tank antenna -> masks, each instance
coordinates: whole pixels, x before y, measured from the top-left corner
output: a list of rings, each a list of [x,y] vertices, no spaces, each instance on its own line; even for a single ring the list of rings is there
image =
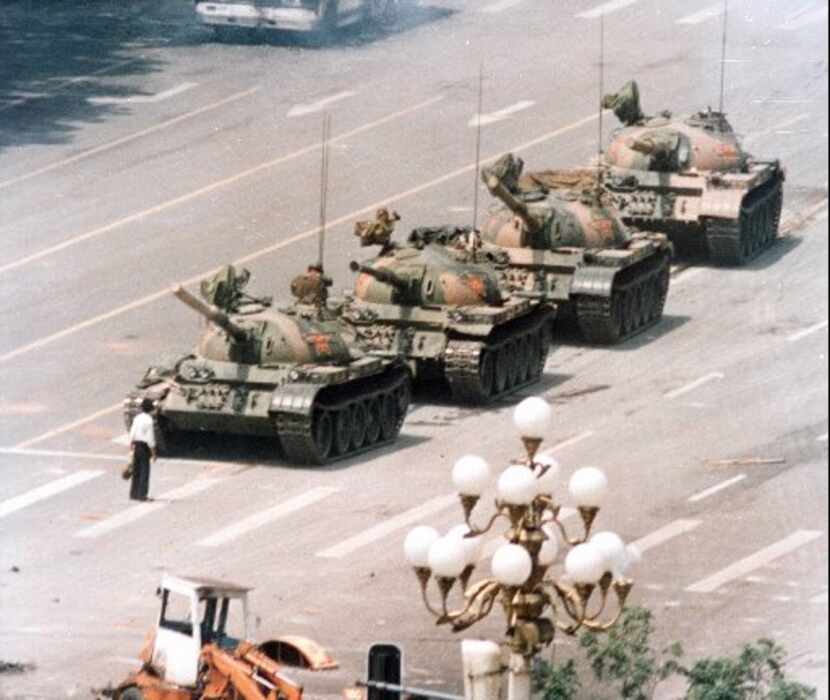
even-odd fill
[[[327,210],[328,155],[328,144],[330,131],[331,117],[327,112],[324,116],[322,130],[321,165],[320,203],[319,222],[318,245],[318,259],[317,263],[322,276],[324,267],[324,253],[326,226]]]
[[[726,57],[727,34],[728,0],[724,0],[723,7],[722,38],[721,70],[720,73],[720,89],[719,112],[723,115],[724,107],[724,84]]]
[[[600,49],[599,72],[599,92],[598,135],[597,168],[597,194],[601,192],[603,177],[602,163],[603,155],[603,116],[604,70],[604,11],[600,16]]]
[[[481,130],[483,95],[483,63],[480,63],[478,93],[477,123],[476,146],[475,168],[474,177],[474,190],[473,211],[472,230],[474,235],[477,228],[477,218],[478,198],[480,182],[479,179],[480,159],[481,143]]]

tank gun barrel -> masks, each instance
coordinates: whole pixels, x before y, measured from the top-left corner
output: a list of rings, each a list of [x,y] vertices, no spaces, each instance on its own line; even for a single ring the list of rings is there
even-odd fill
[[[182,286],[179,285],[174,288],[173,293],[177,298],[189,307],[221,328],[229,334],[235,341],[242,342],[248,338],[248,334],[245,329],[232,321],[228,315],[220,310],[216,307],[206,303],[192,294]]]
[[[522,220],[531,233],[537,233],[542,227],[540,222],[530,211],[526,204],[514,196],[495,175],[492,174],[485,177],[484,181],[490,193],[501,201],[517,216]]]
[[[401,292],[406,292],[409,288],[408,282],[390,270],[382,268],[376,268],[353,261],[350,264],[350,269],[354,272],[359,272],[367,274],[379,281],[391,285]]]

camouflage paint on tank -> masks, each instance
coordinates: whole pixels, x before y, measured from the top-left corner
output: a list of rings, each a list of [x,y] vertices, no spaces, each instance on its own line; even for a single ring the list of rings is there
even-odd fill
[[[677,244],[704,242],[713,260],[740,265],[772,244],[777,236],[782,206],[785,172],[778,161],[756,159],[743,149],[737,135],[723,113],[707,110],[685,117],[674,117],[667,111],[655,117],[646,117],[640,109],[637,85],[632,80],[617,93],[604,97],[603,106],[611,108],[624,125],[614,131],[604,157],[606,175],[603,184],[626,223],[642,230],[658,230],[668,233]]]
[[[381,304],[398,304],[406,306],[435,305],[454,307],[489,305],[499,306],[503,302],[498,283],[498,278],[493,271],[485,267],[462,262],[449,251],[439,246],[430,245],[423,248],[396,248],[387,255],[379,257],[362,267],[355,284],[355,298],[367,302]]]

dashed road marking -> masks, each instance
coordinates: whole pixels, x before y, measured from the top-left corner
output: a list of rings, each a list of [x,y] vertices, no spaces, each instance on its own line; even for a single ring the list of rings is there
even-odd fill
[[[523,100],[497,111],[484,114],[479,114],[472,118],[467,125],[471,127],[484,126],[502,121],[517,113],[525,110],[535,105],[535,101]]]
[[[136,62],[140,59],[128,59],[126,60],[117,62],[101,68],[87,75],[70,78],[59,83],[53,87],[50,93],[37,93],[17,99],[4,105],[0,106],[0,111],[6,110],[24,103],[32,99],[42,97],[47,97],[66,88],[70,85],[80,82],[91,80],[93,76],[97,76],[114,70]]]
[[[746,478],[747,474],[740,474],[695,494],[687,498],[688,502],[693,503],[703,500],[729,487],[738,483]]]
[[[701,521],[697,520],[689,520],[679,519],[639,539],[632,543],[641,553],[654,548],[674,538],[692,531],[701,525]]]
[[[199,83],[186,82],[164,91],[151,95],[135,95],[123,97],[112,96],[110,97],[90,97],[86,100],[92,104],[101,105],[126,104],[144,104],[160,102],[197,87]]]
[[[520,4],[524,0],[500,0],[482,8],[482,12],[487,13],[499,13],[508,9],[515,7]]]
[[[299,117],[321,111],[333,103],[356,96],[358,92],[350,90],[346,90],[321,99],[311,103],[296,105],[289,110],[286,115],[289,118]]]
[[[591,437],[595,434],[593,430],[586,430],[571,438],[565,440],[557,444],[550,448],[550,451],[557,451],[581,442]]]
[[[629,6],[637,2],[639,0],[611,0],[590,10],[580,13],[576,15],[578,18],[593,19],[609,14]]]
[[[713,372],[693,381],[688,384],[668,392],[663,396],[668,399],[673,399],[688,393],[705,384],[717,379],[723,379],[724,375],[719,372]]]
[[[788,336],[787,339],[790,342],[796,342],[828,326],[828,320],[824,320]]]
[[[313,504],[339,491],[339,489],[326,487],[317,487],[265,510],[253,514],[197,542],[197,546],[210,547],[221,546],[238,538],[252,531]]]
[[[4,517],[36,503],[61,493],[100,476],[106,472],[98,470],[80,470],[65,477],[58,479],[6,500],[0,503],[0,518]]]
[[[73,429],[98,418],[112,413],[123,408],[123,401],[117,403],[95,412],[85,417],[63,425],[33,438],[24,441],[15,445],[15,449],[23,449],[29,447],[34,444],[41,442]]]
[[[783,24],[779,26],[779,30],[792,31],[814,24],[822,22],[826,22],[828,15],[828,5],[822,4],[821,6],[812,11],[803,14],[799,13],[793,16]]]
[[[355,551],[368,545],[407,526],[418,522],[453,505],[458,503],[458,495],[454,493],[435,498],[405,512],[384,521],[329,548],[316,552],[316,557],[340,559]]]
[[[148,128],[82,152],[68,158],[50,164],[7,180],[0,182],[0,189],[25,181],[42,174],[74,163],[100,153],[117,147],[187,120],[248,96],[258,91],[260,86],[256,86],[250,89],[231,95],[223,99],[165,121]]]
[[[149,208],[133,213],[113,222],[67,239],[62,242],[0,266],[0,273],[14,269],[61,251],[82,242],[96,237],[200,197],[254,175],[320,149],[320,143],[314,143],[292,152],[264,162],[212,183]],[[341,134],[332,138],[330,143],[335,144],[436,103],[442,100],[444,96],[437,96]],[[9,357],[8,352],[0,361]]]
[[[224,478],[209,478],[196,479],[182,486],[165,493],[151,501],[140,503],[95,524],[76,532],[74,536],[80,538],[96,538],[137,521],[166,507],[170,501],[184,500],[208,489],[224,481]]]
[[[66,328],[8,352],[0,356],[1,364],[33,350],[38,349],[83,330],[168,296],[170,292],[169,287],[158,291]],[[376,210],[382,206],[388,206],[460,177],[496,160],[500,157],[501,153],[483,159],[477,163],[471,163],[410,189],[385,198],[328,222],[329,227],[334,227]],[[599,116],[592,114],[513,147],[510,151],[514,153],[522,152],[595,121]],[[316,235],[320,227],[315,227],[235,260],[232,264],[239,266]],[[211,268],[181,283],[185,286],[195,284],[215,273],[219,268]],[[130,220],[137,220],[150,213],[149,210],[139,215],[131,215]],[[201,194],[217,186],[214,185],[200,191]],[[155,210],[160,210],[173,204],[168,203]],[[352,131],[352,135],[365,127]],[[434,98],[431,102],[437,101],[441,98]],[[122,219],[119,225],[127,221]],[[238,180],[243,175],[235,176]],[[265,166],[257,166],[260,170]],[[251,170],[244,174],[251,174]]]
[[[739,578],[743,578],[751,572],[813,541],[822,535],[821,531],[800,530],[793,533],[786,538],[755,553],[686,588],[686,591],[694,593],[710,593],[716,591],[724,585]]]
[[[706,7],[692,14],[683,17],[677,20],[676,24],[696,25],[709,20],[715,17],[722,15],[723,11],[723,2],[719,2]]]

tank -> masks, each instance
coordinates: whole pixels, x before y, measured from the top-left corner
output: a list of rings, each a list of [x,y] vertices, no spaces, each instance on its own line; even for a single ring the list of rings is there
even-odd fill
[[[609,196],[596,187],[596,178],[586,177],[586,171],[550,171],[524,174],[522,159],[508,153],[492,166],[482,168],[482,178],[491,194],[501,201],[491,208],[481,229],[482,251],[495,259],[501,256],[504,283],[515,292],[532,293],[557,305],[562,316],[574,319],[585,340],[595,344],[613,344],[632,336],[657,323],[662,316],[669,287],[672,244],[664,233],[634,232],[624,223]]]
[[[408,245],[401,245],[385,241],[380,254],[364,263],[353,262],[351,267],[357,274],[354,290],[343,307],[343,318],[352,324],[359,338],[376,352],[387,357],[404,356],[417,383],[446,380],[454,400],[468,404],[487,403],[537,381],[541,377],[550,343],[550,329],[555,316],[555,306],[542,300],[504,294],[497,274],[490,266],[469,261],[469,251],[435,244],[413,237]],[[364,221],[355,228],[359,236]]]
[[[310,304],[300,302],[275,310],[268,299],[246,296],[241,290],[250,275],[244,269],[239,275],[229,265],[212,280],[202,284],[202,300],[179,285],[172,294],[208,323],[193,352],[149,368],[137,386],[124,400],[124,416],[128,430],[144,398],[153,400],[159,447],[163,451],[177,433],[209,432],[275,437],[288,461],[304,464],[322,464],[394,442],[402,426],[410,398],[410,376],[405,364],[395,356],[374,354],[355,334],[351,325],[344,323],[322,303]],[[313,284],[299,284],[310,275],[299,276],[291,286],[306,293]]]
[[[675,117],[668,111],[649,118],[641,112],[637,84],[631,80],[617,93],[605,96],[602,106],[613,109],[623,126],[614,131],[604,157],[607,174],[604,184],[627,223],[638,228],[667,232],[676,243],[705,248],[712,262],[729,265],[743,265],[773,244],[777,237],[782,208],[785,173],[778,160],[758,160],[745,151],[724,113],[708,109],[686,117]]]

